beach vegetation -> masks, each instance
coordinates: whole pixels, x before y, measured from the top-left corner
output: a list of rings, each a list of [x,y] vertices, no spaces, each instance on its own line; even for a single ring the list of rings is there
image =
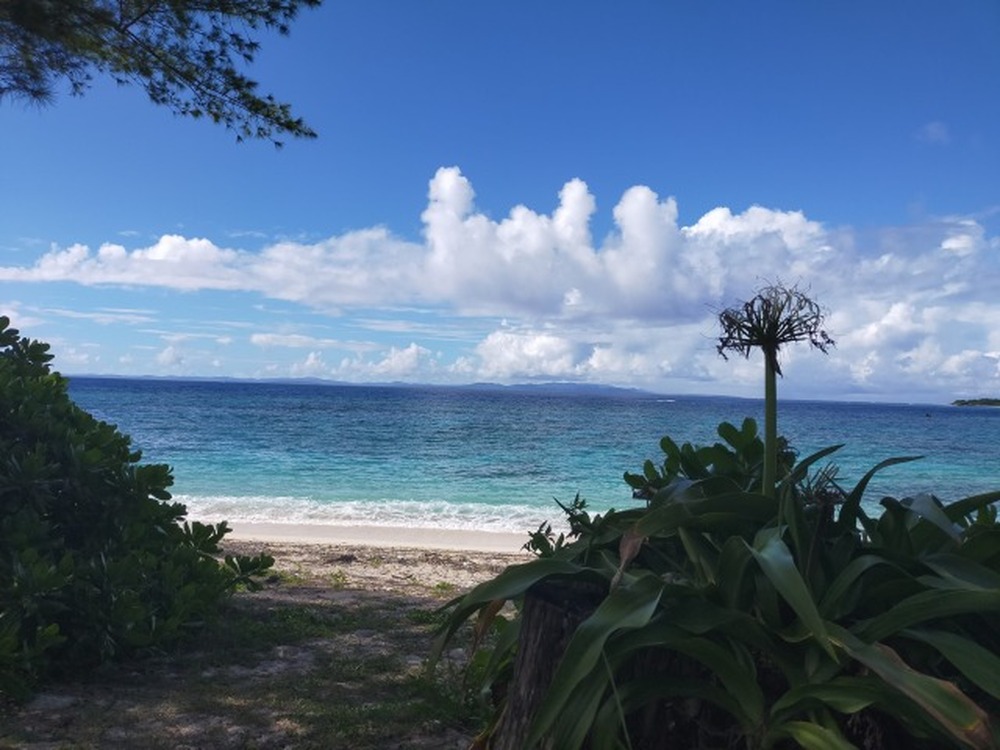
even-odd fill
[[[760,484],[760,463],[743,475],[734,456],[764,450],[750,420],[741,427],[719,425],[720,445],[680,448],[687,459],[678,466],[672,440],[662,462],[630,477],[648,499],[645,507],[594,515],[581,508],[568,516],[570,541],[504,573],[453,602],[452,617],[440,633],[443,644],[466,618],[476,614],[478,631],[484,630],[502,602],[516,602],[520,619],[506,625],[518,636],[498,639],[484,662],[492,667],[481,678],[499,700],[497,717],[528,712],[525,732],[498,747],[663,747],[661,734],[669,730],[669,746],[770,748],[797,745],[808,748],[995,747],[1000,739],[994,717],[1000,715],[1000,529],[996,517],[997,492],[946,503],[931,495],[880,500],[881,512],[872,516],[861,501],[866,487],[877,471],[911,458],[889,459],[875,466],[853,487],[843,489],[832,466],[817,468],[837,447],[823,450],[788,467],[780,477],[775,498],[745,488]],[[585,615],[573,631],[562,634],[564,646],[536,705],[515,704],[539,654],[520,660],[518,650],[541,638],[526,620],[534,596],[553,601],[553,589],[571,593],[574,588],[591,596]],[[496,732],[507,731],[499,717]]]
[[[952,405],[959,406],[1000,406],[1000,399],[996,398],[978,398],[974,399],[958,399],[952,402]]]
[[[286,34],[300,8],[319,6],[319,0],[60,0],[8,0],[0,4],[0,99],[20,99],[39,104],[51,102],[58,84],[67,84],[72,94],[81,95],[90,87],[94,73],[110,76],[117,84],[141,86],[152,103],[166,107],[176,114],[215,122],[234,132],[239,140],[246,138],[267,139],[280,146],[279,136],[316,137],[302,119],[292,115],[290,106],[258,91],[258,84],[243,71],[252,64],[260,48],[259,32]]]
[[[387,588],[329,595],[321,552],[292,579],[270,575],[259,592],[241,592],[221,603],[220,617],[199,631],[197,639],[165,647],[162,653],[147,659],[108,663],[91,672],[52,681],[42,694],[61,698],[64,708],[34,709],[32,704],[15,706],[6,716],[0,700],[0,747],[105,747],[165,750],[181,747],[315,748],[373,750],[390,747],[431,748],[465,746],[483,716],[463,687],[460,661],[454,660],[432,675],[421,668],[434,628],[441,623],[440,598],[430,597],[422,584],[401,580],[387,583]],[[279,573],[286,562],[299,569],[301,564],[279,557]]]
[[[22,337],[5,316],[0,318],[0,695],[23,696],[43,677],[83,670],[132,654],[152,652],[196,632],[235,589],[254,586],[273,561],[266,555],[223,555],[219,544],[230,530],[225,523],[209,524],[186,520],[186,507],[171,500],[172,475],[167,465],[141,463],[141,454],[117,428],[93,417],[70,400],[66,379],[50,368],[49,345]]]
[[[348,584],[348,576],[343,570],[335,570],[329,576],[329,582],[332,587],[336,589],[342,589]]]
[[[483,652],[470,663],[483,665],[479,679],[495,710],[486,730],[491,748],[621,748],[710,747],[843,749],[847,748],[1000,748],[1000,526],[996,519],[1000,490],[948,502],[933,494],[866,499],[866,490],[877,472],[920,457],[887,457],[850,486],[830,460],[842,446],[836,444],[802,458],[775,429],[777,357],[781,345],[804,339],[823,350],[833,343],[821,329],[820,308],[799,292],[775,286],[721,316],[720,352],[764,349],[768,400],[764,438],[752,419],[718,425],[718,441],[710,445],[682,444],[667,435],[660,442],[662,457],[623,477],[643,506],[594,514],[579,497],[562,508],[569,531],[555,535],[547,523],[531,534],[526,547],[537,555],[452,601],[436,647],[439,654],[469,618],[475,618],[472,646]],[[483,639],[498,624],[500,636]]]

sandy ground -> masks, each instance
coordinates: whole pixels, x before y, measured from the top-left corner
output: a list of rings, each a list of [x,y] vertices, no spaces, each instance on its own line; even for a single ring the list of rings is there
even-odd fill
[[[419,596],[444,590],[463,591],[495,576],[509,565],[530,560],[532,556],[521,548],[528,538],[527,534],[504,534],[445,530],[277,524],[235,524],[224,546],[228,552],[242,554],[265,552],[276,558],[276,568],[284,572],[295,572],[306,578],[320,580],[341,579],[345,586],[369,591],[390,592]]]
[[[306,544],[339,544],[360,545],[389,548],[431,549],[476,552],[518,553],[528,538],[527,533],[502,533],[479,531],[444,529],[385,527],[375,526],[339,526],[311,524],[258,523],[231,523],[233,530],[226,539],[269,543],[290,542]]]
[[[384,608],[390,631],[349,633],[341,640],[300,644],[263,657],[261,663],[222,680],[257,690],[296,669],[307,679],[317,662],[341,652],[353,658],[368,651],[398,653],[401,664],[422,665],[430,650],[432,628],[409,619],[406,614],[416,609],[431,611],[445,601],[500,573],[505,567],[533,558],[521,548],[528,535],[514,535],[405,529],[239,524],[223,543],[225,553],[254,555],[263,551],[275,557],[275,573],[260,592],[241,595],[245,605],[263,613],[275,608],[294,606],[335,613],[355,606]],[[164,748],[302,750],[319,746],[294,728],[280,708],[262,706],[252,722],[223,704],[210,712],[190,709],[190,688],[171,674],[169,663],[161,671],[151,664],[124,670],[124,677],[50,686],[25,705],[8,712],[0,704],[0,748],[44,750],[115,747],[124,750],[157,750]],[[389,744],[378,744],[379,750],[440,748],[450,750],[469,747],[471,736],[430,722]],[[350,742],[326,747],[370,748],[374,745]]]

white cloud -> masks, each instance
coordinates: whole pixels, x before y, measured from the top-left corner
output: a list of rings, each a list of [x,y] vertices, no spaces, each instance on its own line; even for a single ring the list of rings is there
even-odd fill
[[[256,333],[251,335],[250,342],[256,346],[269,347],[308,348],[312,347],[327,348],[340,346],[338,341],[330,339],[324,339],[298,334]]]
[[[296,377],[317,377],[322,376],[328,373],[329,369],[324,361],[320,352],[316,351],[311,351],[303,361],[292,365],[291,370],[291,374]]]
[[[390,347],[388,351],[382,352],[382,357],[371,361],[361,356],[343,359],[338,366],[330,369],[333,377],[349,380],[377,380],[381,381],[404,380],[417,380],[425,382],[435,382],[440,376],[435,358],[430,350],[415,343],[402,348]]]
[[[180,349],[173,345],[169,345],[159,352],[156,356],[156,362],[165,368],[172,369],[179,367],[184,363],[184,357]]]
[[[839,345],[826,357],[795,348],[788,351],[786,373],[816,387],[893,394],[907,388],[1000,391],[994,353],[1000,350],[1000,262],[1000,238],[989,235],[981,219],[960,216],[858,234],[847,228],[830,229],[800,212],[752,206],[740,211],[718,206],[687,226],[679,225],[677,201],[643,186],[630,187],[612,209],[613,230],[596,243],[589,228],[598,204],[584,182],[573,178],[561,188],[557,207],[549,215],[518,204],[499,220],[476,208],[473,186],[458,168],[440,168],[430,181],[420,241],[402,239],[383,226],[356,230],[313,243],[278,242],[256,252],[218,247],[206,239],[167,235],[148,247],[101,246],[96,253],[81,245],[51,249],[29,265],[0,267],[0,281],[25,283],[62,282],[182,290],[241,290],[262,298],[295,303],[365,329],[377,342],[310,336],[293,327],[251,334],[249,343],[282,357],[281,350],[308,349],[306,360],[271,362],[270,367],[354,379],[579,379],[682,387],[715,380],[732,387],[756,387],[760,369],[755,362],[721,361],[714,352],[714,311],[745,298],[764,281],[798,282],[830,310],[829,329]],[[93,311],[55,311],[110,324],[139,322],[152,311],[108,307]],[[175,334],[158,358],[162,367],[194,366],[196,351],[186,361],[177,345],[196,334]],[[325,364],[319,354],[335,348],[353,353],[335,365]],[[229,336],[203,334],[219,345],[237,346]],[[445,359],[430,350],[439,346],[452,347]]]
[[[476,352],[479,362],[478,371],[483,377],[504,380],[516,378],[567,378],[578,377],[584,374],[592,350],[565,337],[550,333],[527,331],[520,332],[501,330],[492,333],[477,346]]]
[[[0,300],[0,315],[5,316],[9,319],[11,327],[21,330],[27,330],[41,325],[45,320],[37,315],[37,311],[27,309],[18,300]]]

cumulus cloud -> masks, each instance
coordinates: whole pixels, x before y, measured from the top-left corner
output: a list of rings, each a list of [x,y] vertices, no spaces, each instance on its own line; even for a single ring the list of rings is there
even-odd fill
[[[172,345],[168,345],[156,355],[156,362],[163,367],[170,369],[176,368],[180,366],[184,363],[184,356],[179,347]]]
[[[600,245],[594,245],[588,225],[597,205],[584,182],[571,179],[559,193],[559,206],[548,216],[519,204],[498,222],[475,210],[473,186],[457,168],[442,168],[430,182],[422,243],[403,240],[382,227],[355,231],[312,244],[280,242],[255,253],[217,247],[208,239],[165,235],[152,246],[129,250],[118,244],[105,244],[95,253],[83,245],[51,249],[29,267],[0,266],[0,281],[68,281],[89,285],[157,286],[180,290],[241,290],[302,304],[331,313],[350,308],[392,305],[437,305],[461,314],[669,319],[700,314],[696,303],[746,291],[746,277],[736,269],[751,264],[759,275],[813,269],[828,250],[821,226],[798,214],[753,207],[735,216],[729,209],[715,209],[690,228],[678,227],[676,201],[639,186],[628,189],[613,210],[615,229]]]
[[[311,351],[302,362],[294,363],[291,368],[291,374],[296,377],[319,377],[327,374],[329,369],[324,361],[320,352],[316,351]]]
[[[254,333],[249,340],[256,348],[309,350],[295,371],[355,379],[585,379],[657,386],[724,379],[729,383],[756,383],[760,373],[753,362],[720,362],[713,351],[714,311],[745,298],[764,282],[781,280],[803,286],[830,310],[829,330],[839,344],[829,357],[790,349],[788,368],[815,385],[864,394],[930,386],[957,392],[1000,389],[996,371],[1000,304],[990,290],[1000,288],[999,242],[976,217],[947,217],[917,225],[856,234],[849,228],[830,228],[801,212],[759,206],[713,208],[688,226],[680,225],[677,200],[641,185],[628,188],[612,208],[613,229],[598,242],[589,228],[598,204],[583,180],[570,179],[558,193],[558,206],[548,214],[519,204],[497,220],[478,208],[472,184],[457,167],[441,168],[429,182],[421,236],[416,241],[399,237],[386,227],[361,228],[314,243],[278,242],[256,252],[220,247],[208,239],[166,235],[148,248],[103,244],[95,253],[82,245],[51,249],[29,265],[0,267],[0,281],[30,283],[57,281],[90,285],[153,286],[184,291],[211,289],[249,292],[261,298],[288,301],[332,316],[351,314],[355,325],[379,336],[407,336],[393,345],[315,337],[296,330]],[[87,314],[102,322],[136,322],[145,312],[109,309]],[[464,350],[444,361],[427,346],[429,341],[464,342]],[[158,358],[165,368],[184,362],[175,341]],[[336,364],[326,364],[319,354],[338,348],[353,353]],[[921,132],[938,141],[948,133],[942,123],[929,123]],[[404,310],[434,311],[434,317],[416,323]]]
[[[425,382],[435,382],[440,376],[435,358],[430,350],[415,343],[402,348],[391,347],[374,358],[370,359],[360,355],[352,358],[344,358],[337,367],[331,368],[331,374],[336,377],[348,380],[376,380],[383,381],[406,380],[417,380]]]

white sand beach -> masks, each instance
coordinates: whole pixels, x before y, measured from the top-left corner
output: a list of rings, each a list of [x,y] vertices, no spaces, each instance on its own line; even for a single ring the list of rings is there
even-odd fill
[[[412,528],[373,526],[342,526],[315,524],[254,523],[231,522],[232,531],[227,538],[234,541],[291,544],[354,545],[387,548],[426,549],[517,554],[528,539],[527,533],[504,533],[448,529]]]

